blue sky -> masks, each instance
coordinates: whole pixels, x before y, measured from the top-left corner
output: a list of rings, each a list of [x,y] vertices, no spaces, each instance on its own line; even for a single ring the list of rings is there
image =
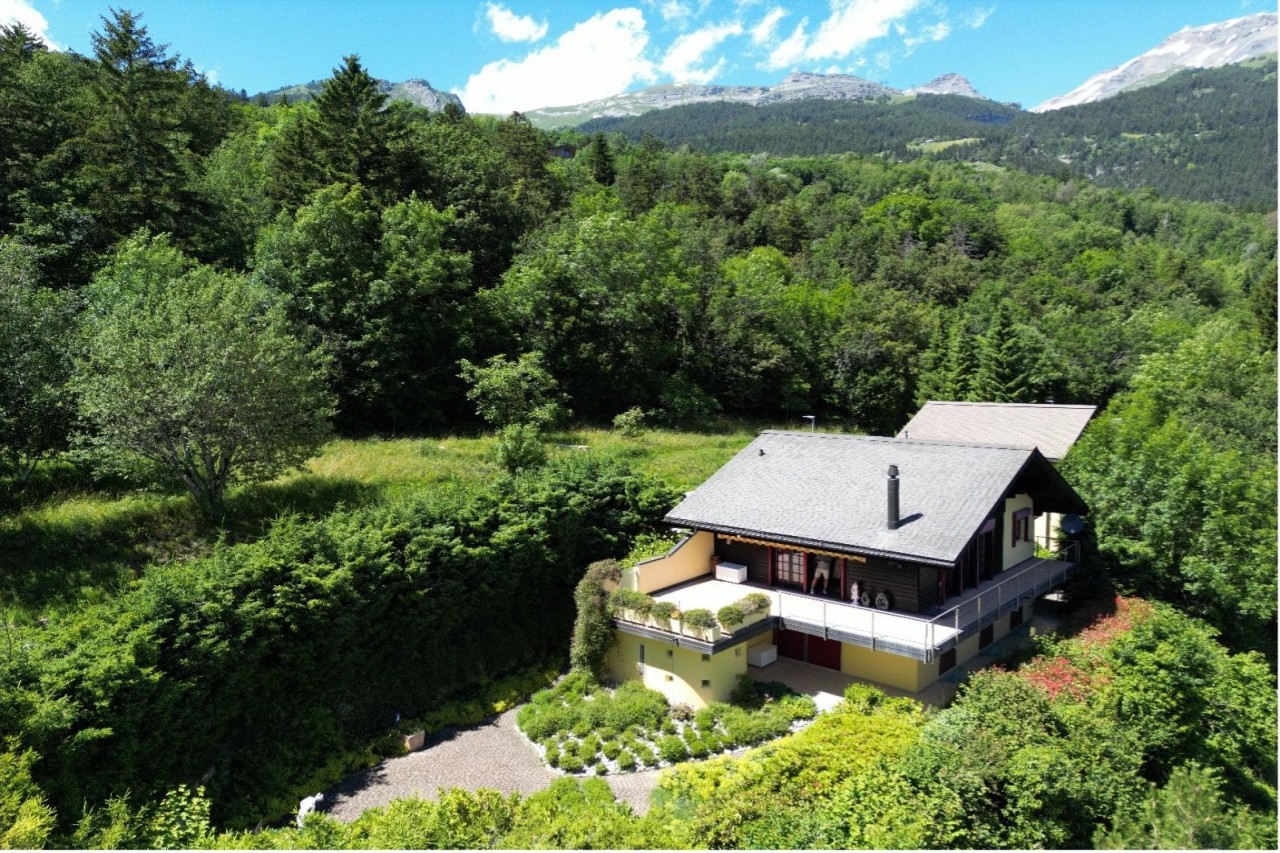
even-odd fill
[[[91,54],[90,36],[111,4],[140,13],[152,36],[227,88],[256,92],[327,77],[345,54],[357,53],[373,76],[396,81],[417,77],[460,95],[469,111],[503,113],[576,103],[649,86],[677,82],[771,85],[793,70],[850,73],[900,88],[922,84],[946,72],[960,72],[988,97],[1029,107],[1075,88],[1087,78],[1150,49],[1177,30],[1276,9],[1275,0],[637,0],[609,3],[580,0],[167,0],[0,0],[0,20],[21,20],[58,48]]]

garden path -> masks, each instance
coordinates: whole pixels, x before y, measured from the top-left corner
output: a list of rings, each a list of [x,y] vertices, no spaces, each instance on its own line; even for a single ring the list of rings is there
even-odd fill
[[[489,788],[505,793],[532,794],[547,787],[558,775],[544,764],[538,752],[518,730],[515,723],[516,708],[478,725],[447,730],[429,738],[424,749],[402,756],[386,759],[375,767],[353,774],[325,793],[323,811],[344,822],[354,821],[365,809],[388,805],[392,800],[417,796],[426,799],[435,799],[440,788],[460,788],[471,790]],[[655,785],[659,771],[652,770],[606,778],[618,799],[629,804],[639,814],[648,808],[648,795]]]

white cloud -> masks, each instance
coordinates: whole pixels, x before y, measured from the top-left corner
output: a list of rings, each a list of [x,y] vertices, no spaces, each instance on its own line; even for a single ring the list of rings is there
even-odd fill
[[[804,58],[814,60],[841,59],[866,46],[870,41],[887,35],[891,24],[913,11],[923,0],[832,0],[832,14],[822,24],[804,51]]]
[[[773,49],[765,63],[766,67],[772,70],[789,67],[804,57],[806,47],[808,40],[806,29],[809,20],[805,17],[796,27],[791,36],[784,40]]]
[[[775,31],[779,22],[787,15],[787,11],[780,7],[774,7],[750,30],[752,42],[757,45],[762,45],[773,40]]]
[[[946,39],[951,33],[951,28],[947,21],[942,21],[933,25],[922,28],[916,36],[908,36],[903,39],[904,43],[908,48],[912,49],[921,44],[940,41]]]
[[[689,5],[678,0],[663,0],[652,4],[664,21],[670,22],[674,21],[679,23],[686,21],[694,12]]]
[[[548,25],[545,20],[541,23],[536,22],[531,16],[519,16],[504,6],[490,2],[486,7],[485,13],[493,33],[502,41],[511,42],[535,42],[547,35]]]
[[[983,26],[987,20],[995,11],[995,6],[984,8],[976,7],[965,13],[962,17],[963,23],[970,28],[977,29]]]
[[[923,8],[930,8],[944,16],[946,8],[927,0],[829,0],[830,14],[810,33],[807,19],[803,20],[784,41],[774,44],[773,28],[777,21],[771,12],[752,32],[753,36],[759,31],[761,38],[755,43],[769,46],[770,52],[762,67],[772,70],[798,66],[817,67],[817,63],[848,62],[863,54],[873,42],[891,35],[901,39],[909,54],[919,44],[945,39],[951,32],[951,25],[945,20],[923,27],[913,36],[907,22],[909,17]],[[874,58],[878,66],[887,69],[892,53],[881,48]]]
[[[0,0],[0,24],[20,23],[37,36],[48,46],[55,49],[62,48],[52,41],[48,35],[49,24],[42,14],[32,6],[29,0]]]
[[[742,25],[735,23],[712,25],[680,36],[674,41],[664,57],[660,67],[661,71],[671,76],[675,82],[708,83],[717,76],[725,64],[725,60],[721,57],[712,68],[701,67],[705,61],[705,57],[726,39],[743,33]]]
[[[503,59],[487,64],[477,73],[470,76],[462,89],[454,89],[470,112],[500,114],[549,106],[569,105],[621,93],[636,81],[651,82],[655,79],[653,64],[644,57],[648,36],[643,15],[637,8],[623,8],[595,15],[563,35],[553,44],[542,48],[517,61]]]

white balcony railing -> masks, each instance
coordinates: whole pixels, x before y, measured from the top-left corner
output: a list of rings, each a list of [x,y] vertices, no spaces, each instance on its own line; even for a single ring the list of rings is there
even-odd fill
[[[966,591],[956,604],[937,615],[914,614],[891,610],[885,611],[810,595],[747,584],[749,588],[766,593],[772,600],[770,614],[780,619],[785,628],[928,661],[993,621],[1001,615],[1058,587],[1078,566],[1077,546],[1074,542],[1051,557],[1030,559],[1009,569],[975,589]],[[703,606],[713,611],[742,597],[744,586],[706,577],[653,594],[656,600],[673,602],[680,610]]]

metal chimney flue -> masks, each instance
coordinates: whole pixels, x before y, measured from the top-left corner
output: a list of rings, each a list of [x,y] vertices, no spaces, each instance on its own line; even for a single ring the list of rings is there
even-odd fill
[[[887,492],[887,527],[891,530],[897,529],[900,521],[899,508],[899,488],[898,469],[896,465],[890,465],[888,469]]]

